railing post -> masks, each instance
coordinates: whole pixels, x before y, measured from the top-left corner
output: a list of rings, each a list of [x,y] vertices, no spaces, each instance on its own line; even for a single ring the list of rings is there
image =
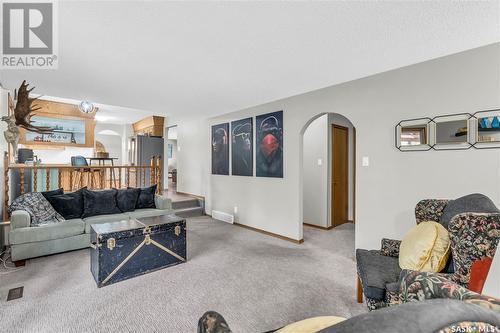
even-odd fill
[[[121,188],[122,186],[122,169],[120,166],[118,169],[118,188]]]
[[[126,183],[127,187],[130,187],[130,167],[127,167],[126,170]]]
[[[33,192],[36,192],[38,188],[38,170],[36,166],[37,165],[34,165],[33,170]]]
[[[24,168],[20,168],[19,173],[20,171],[20,193],[21,195],[25,193],[25,172]]]
[[[46,168],[45,171],[46,169],[46,191],[49,191],[50,189],[50,168]]]
[[[4,182],[4,195],[3,216],[3,221],[7,221],[9,218],[8,208],[9,202],[9,157],[8,152],[4,152]]]
[[[150,161],[150,186],[154,185],[156,181],[155,173],[156,165],[156,156],[154,155]]]
[[[58,168],[58,188],[62,188],[63,187],[62,184],[63,184],[62,181],[62,169],[60,168]],[[63,190],[64,192],[64,189]]]
[[[158,182],[157,191],[158,189],[158,194],[161,195],[163,194],[163,159],[160,157],[162,156],[158,156],[157,164],[158,166],[157,174]]]

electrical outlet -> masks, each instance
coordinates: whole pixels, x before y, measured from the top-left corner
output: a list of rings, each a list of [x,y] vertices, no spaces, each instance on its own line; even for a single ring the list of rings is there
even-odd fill
[[[237,214],[238,212],[238,207],[236,206],[234,206],[234,214]]]
[[[362,166],[364,167],[368,167],[370,163],[369,158],[368,156],[364,156],[363,158],[362,156]]]
[[[321,158],[318,158],[317,163],[318,166],[322,166],[323,162]]]

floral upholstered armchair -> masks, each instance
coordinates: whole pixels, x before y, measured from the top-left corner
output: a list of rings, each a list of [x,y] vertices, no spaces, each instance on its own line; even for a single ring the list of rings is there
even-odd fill
[[[449,232],[451,242],[452,258],[442,272],[436,275],[441,279],[446,279],[466,289],[468,285],[471,265],[477,260],[487,257],[493,258],[500,236],[500,212],[489,198],[480,194],[473,194],[454,200],[446,200],[428,199],[420,201],[415,207],[416,224],[426,221],[435,221],[441,223]],[[371,310],[422,298],[417,296],[410,296],[412,288],[408,289],[415,274],[410,271],[402,271],[399,265],[399,249],[401,241],[384,239],[380,250],[356,249],[357,268],[359,281],[358,286],[362,288],[367,306]],[[436,297],[447,293],[431,293]],[[432,275],[424,275],[428,278]],[[442,284],[443,287],[450,284]],[[358,300],[360,295],[358,290]]]

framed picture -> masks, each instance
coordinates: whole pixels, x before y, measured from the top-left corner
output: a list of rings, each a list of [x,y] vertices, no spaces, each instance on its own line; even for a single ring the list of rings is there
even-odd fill
[[[212,126],[212,138],[211,143],[212,155],[212,174],[219,175],[229,175],[229,123],[220,124]]]
[[[232,175],[245,176],[253,176],[253,119],[251,118],[244,119],[231,122],[231,129]]]
[[[275,112],[256,116],[256,177],[268,177],[283,178],[283,111]]]

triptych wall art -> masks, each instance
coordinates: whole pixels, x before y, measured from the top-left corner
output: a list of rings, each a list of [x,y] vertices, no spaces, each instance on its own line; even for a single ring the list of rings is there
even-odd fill
[[[229,139],[228,135],[229,131],[229,123],[212,126],[212,174],[225,175],[229,175]]]
[[[231,133],[232,155],[232,175],[245,176],[253,176],[253,118],[242,119],[231,123]]]
[[[246,118],[240,120],[232,121],[229,127],[229,123],[225,123],[212,126],[212,174],[221,175],[229,175],[229,140],[231,143],[231,174],[237,176],[254,176],[254,118]],[[260,115],[255,118],[256,128],[255,138],[256,168],[256,177],[264,177],[283,178],[283,111],[280,111],[271,113]],[[228,136],[230,132],[230,141]]]

